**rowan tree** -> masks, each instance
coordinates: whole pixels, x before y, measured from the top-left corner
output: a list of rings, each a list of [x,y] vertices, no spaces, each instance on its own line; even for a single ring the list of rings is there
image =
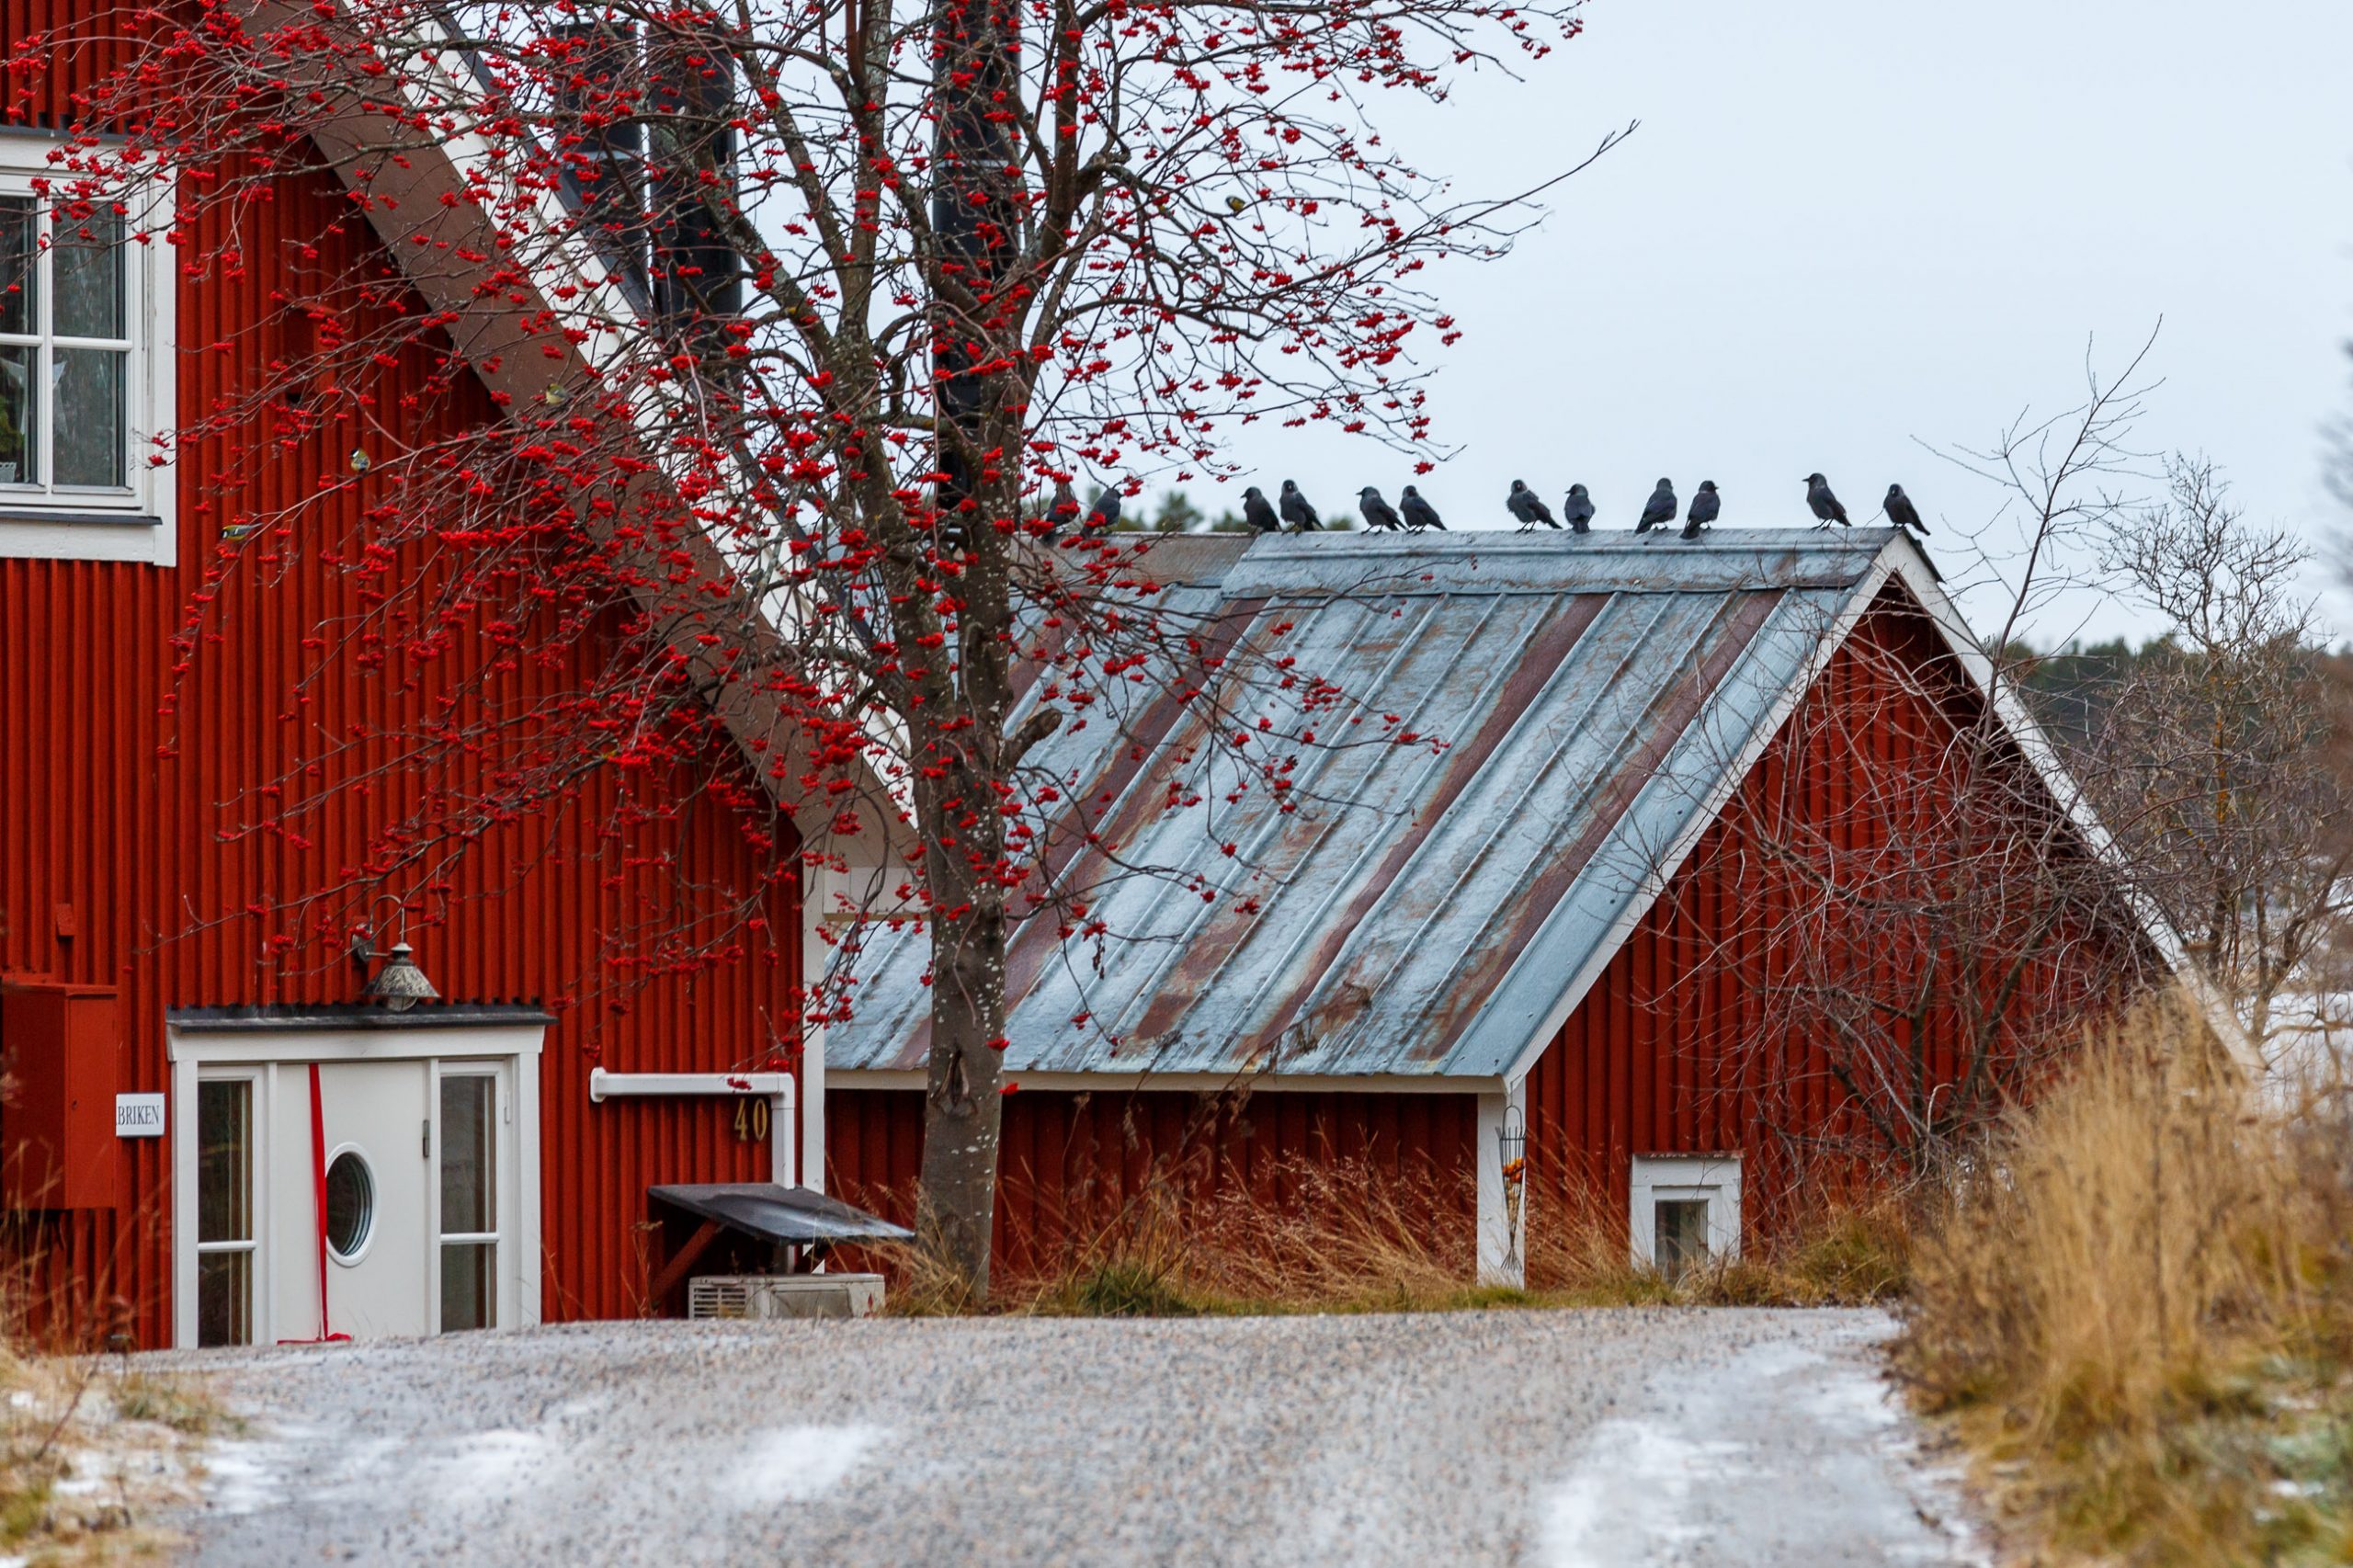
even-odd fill
[[[1530,63],[1576,31],[1575,0],[1500,8],[1472,0],[611,0],[428,5],[408,0],[203,0],[103,10],[13,49],[12,81],[74,71],[102,39],[121,64],[84,80],[55,186],[64,211],[126,214],[176,249],[187,294],[240,287],[257,245],[278,245],[302,280],[240,345],[185,344],[236,366],[157,451],[238,449],[246,459],[188,477],[220,531],[185,637],[183,673],[214,644],[220,584],[318,556],[361,585],[363,601],[318,629],[313,683],[361,671],[421,695],[421,722],[318,737],[313,757],[256,793],[252,831],[296,833],[307,801],[366,779],[427,778],[330,888],[288,889],[289,941],[335,941],[367,893],[435,884],[483,837],[577,801],[585,776],[621,769],[639,820],[709,798],[742,817],[773,879],[834,872],[862,916],[924,922],[934,951],[921,1224],[928,1244],[978,1297],[987,1290],[1007,931],[1046,899],[1044,869],[1099,834],[1102,802],[1071,800],[1050,738],[1165,701],[1214,709],[1219,741],[1167,809],[1285,789],[1302,747],[1404,739],[1285,647],[1280,621],[1226,626],[1182,611],[1147,569],[1152,539],[1088,528],[1076,485],[1107,475],[1123,494],[1224,473],[1220,439],[1234,424],[1329,425],[1431,460],[1423,378],[1457,330],[1431,280],[1438,264],[1496,255],[1527,218],[1519,199],[1466,202],[1389,142],[1377,111],[1398,95],[1441,101],[1464,74]],[[770,905],[670,867],[679,914],[629,934],[629,966],[706,962]],[[803,1006],[813,1028],[856,1003],[856,921]],[[288,232],[271,218],[281,193],[306,181],[337,194],[326,233]],[[320,528],[321,498],[358,488],[367,504],[356,538]],[[1069,940],[1104,937],[1083,890],[1048,913]],[[291,495],[256,476],[329,451],[319,484]],[[835,824],[796,846],[768,807]],[[585,676],[564,652],[587,635],[608,651]]]

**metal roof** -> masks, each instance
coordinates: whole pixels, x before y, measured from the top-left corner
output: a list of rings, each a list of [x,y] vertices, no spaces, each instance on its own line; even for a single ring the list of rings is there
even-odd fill
[[[1101,821],[1124,863],[1154,871],[1114,879],[1093,851],[1061,871],[1066,884],[1101,881],[1093,910],[1111,937],[1060,941],[1050,915],[1025,921],[1009,946],[1007,1068],[1015,1071],[1495,1076],[1509,1069],[1731,787],[1893,556],[1924,568],[1915,547],[1893,530],[1728,530],[1688,544],[1674,535],[1325,535],[1165,541],[1149,558],[1166,611],[1289,619],[1286,650],[1368,707],[1445,744],[1323,747],[1300,756],[1288,814],[1262,790],[1167,811],[1171,782],[1199,782],[1219,748],[1200,745],[1199,715],[1154,699],[1150,684],[1109,696],[1132,709],[1051,737],[1039,757],[1072,779],[1071,799],[1106,801]],[[828,1065],[852,1071],[919,1069],[927,1051],[928,936],[912,923],[870,933],[858,960],[854,1017],[827,1030]]]

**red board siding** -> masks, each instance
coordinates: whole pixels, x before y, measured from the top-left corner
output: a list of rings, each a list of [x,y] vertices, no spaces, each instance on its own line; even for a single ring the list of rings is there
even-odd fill
[[[299,710],[289,699],[309,666],[301,639],[355,604],[347,577],[304,556],[282,577],[240,567],[212,615],[222,641],[201,647],[167,720],[175,636],[228,511],[307,495],[337,469],[348,432],[335,429],[258,472],[227,442],[181,453],[178,566],[0,560],[0,972],[120,987],[124,1091],[165,1090],[165,1010],[178,1007],[357,999],[352,969],[312,946],[276,960],[265,950],[290,899],[333,883],[389,815],[364,795],[337,789],[304,827],[309,848],[267,834],[223,839],[253,813],[252,792],[353,722],[379,727],[426,709],[434,690],[340,669]],[[627,1315],[639,1310],[646,1249],[644,1187],[658,1182],[767,1179],[766,1146],[736,1139],[725,1101],[587,1101],[587,1071],[718,1071],[760,1063],[797,1041],[798,915],[789,892],[771,890],[767,933],[753,933],[734,963],[639,983],[618,1008],[597,1000],[562,1014],[541,1058],[543,1309],[550,1317]],[[714,806],[613,840],[603,832],[626,784],[608,773],[590,780],[570,810],[526,822],[473,850],[454,874],[446,923],[413,935],[421,964],[448,998],[549,1002],[595,990],[606,936],[663,890],[647,860],[667,858],[692,885],[757,888],[757,872],[736,824]],[[68,1335],[89,1332],[92,1299],[119,1292],[131,1301],[144,1344],[170,1337],[167,1139],[123,1141],[119,1209],[12,1219],[24,1301]],[[332,186],[287,184],[277,201],[246,213],[247,275],[179,286],[179,417],[191,423],[256,377],[275,341],[273,291],[290,242],[323,242],[322,267],[350,265],[369,239],[322,236],[350,210]],[[0,0],[0,51],[74,13],[72,6]],[[305,528],[335,539],[357,528],[361,492],[307,511]],[[49,94],[88,81],[98,65],[84,52],[34,85]],[[383,403],[426,384],[421,362],[386,369]],[[525,671],[523,681],[578,683],[598,653],[583,645],[574,668]],[[478,396],[433,416],[455,427],[487,409]],[[429,779],[384,786],[401,810]],[[53,911],[74,907],[75,934],[60,937]],[[239,474],[234,493],[207,491]]]
[[[1363,1161],[1383,1174],[1469,1181],[1475,1131],[1475,1098],[1466,1095],[1260,1091],[1235,1104],[1231,1097],[1170,1091],[1107,1091],[1089,1094],[1024,1090],[1006,1103],[995,1230],[1001,1265],[1017,1273],[1101,1231],[1180,1165],[1188,1172],[1179,1189],[1195,1199],[1245,1189],[1279,1205],[1293,1197],[1283,1173],[1296,1162]],[[905,1221],[920,1168],[923,1095],[913,1090],[833,1089],[827,1095],[828,1178],[840,1195]]]
[[[1904,835],[1951,833],[1966,801],[2036,799],[2037,789],[1961,794],[1957,778],[1978,754],[1958,741],[1976,705],[1923,618],[1893,590],[1838,653],[1538,1062],[1527,1083],[1531,1167],[1539,1182],[1588,1196],[1599,1190],[1608,1214],[1625,1212],[1631,1154],[1736,1152],[1744,1156],[1743,1196],[1748,1227],[1767,1233],[1788,1218],[1802,1177],[1847,1180],[1885,1165],[1853,1096],[1838,1079],[1821,1028],[1790,995],[1821,991],[1825,971],[1873,998],[1894,995],[1918,971],[1917,940],[1893,926],[1792,935],[1793,911],[1813,920],[1817,905],[1791,903],[1792,876],[1778,873],[1768,844],[1810,846],[1838,876],[1870,876],[1881,850],[1897,858]],[[2138,946],[2111,908],[2112,925],[2063,926],[2052,945],[2070,955],[2065,974],[2034,962],[1987,1058],[2016,1078],[2054,1036],[2070,1039],[2101,987],[2130,970]],[[1963,1074],[1961,986],[1938,989],[1916,1036],[1925,1084],[1947,1094]],[[2021,818],[1982,829],[2015,852],[2044,824]],[[2017,769],[2021,762],[2004,748],[1984,765]]]

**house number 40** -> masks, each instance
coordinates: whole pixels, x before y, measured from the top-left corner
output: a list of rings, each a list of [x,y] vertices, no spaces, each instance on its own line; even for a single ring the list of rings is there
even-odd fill
[[[768,1102],[764,1098],[747,1096],[738,1100],[733,1120],[733,1131],[739,1142],[764,1142],[769,1138],[771,1114]]]

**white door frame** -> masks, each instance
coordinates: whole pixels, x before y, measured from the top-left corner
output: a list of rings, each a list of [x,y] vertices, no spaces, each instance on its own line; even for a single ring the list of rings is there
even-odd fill
[[[518,1207],[513,1314],[502,1311],[499,1323],[531,1326],[540,1321],[541,1262],[539,1062],[548,1025],[545,1017],[464,1019],[431,1017],[392,1024],[393,1016],[373,1010],[360,1028],[325,1017],[274,1022],[259,1017],[245,1025],[210,1018],[165,1026],[172,1096],[166,1119],[172,1144],[172,1264],[174,1345],[192,1349],[198,1338],[198,1172],[197,1085],[207,1069],[250,1069],[256,1084],[252,1122],[259,1143],[281,1095],[297,1092],[295,1080],[279,1069],[312,1062],[502,1061],[509,1067],[517,1127],[516,1187]],[[252,1210],[256,1233],[252,1343],[264,1346],[293,1333],[315,1332],[315,1324],[280,1324],[275,1321],[268,1228],[275,1217],[267,1142],[256,1157]],[[433,1267],[438,1267],[438,1216],[428,1214]],[[427,1108],[438,1122],[438,1074],[431,1074]],[[438,1211],[438,1183],[427,1181],[431,1207]]]

